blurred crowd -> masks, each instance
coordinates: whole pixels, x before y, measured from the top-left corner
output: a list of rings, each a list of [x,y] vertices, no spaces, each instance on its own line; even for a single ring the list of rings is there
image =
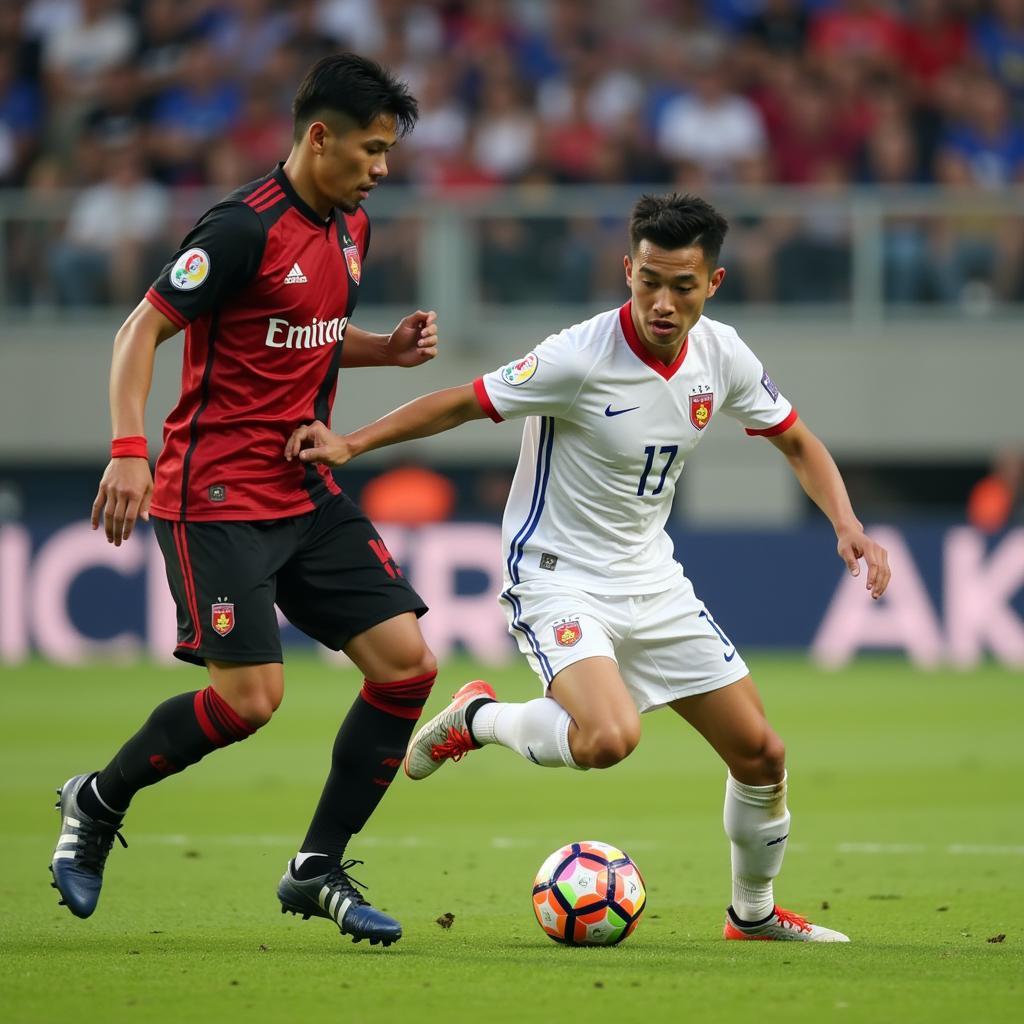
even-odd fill
[[[44,297],[68,305],[134,299],[181,233],[175,190],[203,185],[222,193],[267,172],[291,147],[290,97],[306,68],[321,55],[349,48],[381,60],[408,81],[422,108],[419,126],[390,159],[391,180],[415,186],[427,197],[515,184],[644,184],[701,192],[782,184],[839,196],[850,185],[905,186],[928,184],[986,191],[1007,188],[1024,180],[1024,0],[291,0],[8,0],[0,5],[0,183],[40,197],[67,187],[80,190],[66,222],[7,239],[14,302]],[[883,237],[886,298],[893,301],[956,301],[979,282],[996,301],[1024,298],[1024,234],[1018,221],[972,214],[938,219],[909,214],[887,220]],[[737,301],[830,301],[849,297],[851,225],[847,216],[736,216],[730,246],[730,298]],[[480,246],[482,290],[493,301],[518,301],[544,279],[554,298],[587,299],[617,286],[596,263],[606,228],[588,221],[520,221],[486,221]],[[413,287],[408,240],[384,231],[373,244],[396,264],[381,300]],[[35,254],[42,243],[48,252],[46,282],[40,281]]]

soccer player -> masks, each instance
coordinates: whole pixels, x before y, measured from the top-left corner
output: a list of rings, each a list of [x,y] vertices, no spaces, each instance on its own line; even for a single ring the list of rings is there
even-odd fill
[[[286,461],[281,450],[297,425],[330,416],[340,366],[417,366],[437,355],[436,313],[418,311],[402,319],[390,336],[371,334],[351,324],[371,233],[362,203],[387,174],[388,151],[416,122],[419,107],[405,85],[372,61],[341,53],[314,65],[293,98],[294,142],[287,160],[263,177],[236,190],[205,213],[117,334],[111,376],[113,451],[92,509],[92,523],[116,546],[128,540],[138,519],[152,519],[178,612],[177,657],[208,669],[209,686],[165,700],[101,771],[74,776],[60,790],[61,833],[51,865],[55,886],[74,915],[87,918],[97,906],[104,865],[128,805],[138,791],[186,768],[216,749],[245,739],[269,721],[283,697],[284,675],[275,603],[296,627],[332,649],[344,651],[366,678],[336,737],[328,778],[305,838],[277,888],[282,910],[328,918],[355,941],[390,944],[401,936],[400,923],[366,903],[347,872],[356,861],[342,861],[347,842],[366,822],[393,779],[434,680],[437,666],[416,621],[426,609],[376,531],[323,466]],[[156,347],[182,329],[186,331],[181,395],[166,423],[154,481],[150,473],[143,420]]]
[[[526,417],[520,459],[504,515],[504,588],[501,598],[511,631],[542,684],[545,696],[525,703],[500,703],[488,683],[466,683],[449,706],[421,728],[411,740],[403,765],[411,779],[424,779],[444,763],[488,743],[506,746],[538,765],[604,769],[628,757],[641,738],[640,713],[667,706],[702,734],[727,765],[724,823],[732,851],[732,898],[723,928],[726,939],[847,941],[847,937],[776,906],[773,890],[790,830],[783,742],[770,725],[747,667],[725,631],[695,594],[664,530],[682,464],[720,412],[736,419],[753,435],[766,437],[784,454],[803,487],[836,528],[838,554],[855,576],[863,558],[870,597],[881,598],[890,578],[886,551],[864,534],[834,461],[733,328],[703,316],[704,303],[719,289],[726,271],[716,265],[728,224],[699,197],[672,195],[640,198],[631,215],[629,253],[623,258],[630,302],[548,337],[531,352],[472,383],[427,395],[342,438],[317,421],[296,430],[285,454],[304,463],[337,466],[373,448],[446,430],[471,419]]]

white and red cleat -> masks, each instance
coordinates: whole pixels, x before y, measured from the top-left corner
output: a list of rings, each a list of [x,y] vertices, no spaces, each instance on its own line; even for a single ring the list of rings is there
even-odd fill
[[[410,740],[404,760],[404,772],[410,779],[418,780],[429,776],[447,760],[458,761],[468,752],[479,747],[471,734],[466,722],[466,711],[470,704],[479,699],[496,700],[496,694],[490,684],[481,680],[475,680],[466,684],[455,693],[450,704],[421,727]]]
[[[850,942],[848,936],[834,930],[810,923],[800,915],[774,906],[772,915],[765,921],[752,925],[744,924],[738,919],[730,905],[727,912],[723,933],[723,937],[727,940],[834,942]]]

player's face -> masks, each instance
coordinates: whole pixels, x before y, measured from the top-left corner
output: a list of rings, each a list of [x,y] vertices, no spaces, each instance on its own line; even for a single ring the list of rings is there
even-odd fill
[[[675,359],[688,333],[701,316],[705,303],[717,290],[725,274],[724,268],[713,269],[708,265],[703,249],[697,246],[669,250],[663,249],[646,240],[641,240],[634,254],[623,259],[632,298],[632,315],[639,337],[655,357],[669,363]]]
[[[314,163],[317,187],[330,203],[348,213],[353,213],[368,196],[370,191],[388,174],[387,153],[397,140],[395,117],[389,114],[382,114],[366,128],[356,125],[335,133],[325,124],[319,139],[318,159]]]

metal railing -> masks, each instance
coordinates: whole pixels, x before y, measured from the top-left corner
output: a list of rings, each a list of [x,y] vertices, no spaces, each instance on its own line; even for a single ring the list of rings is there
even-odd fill
[[[806,309],[846,318],[868,331],[908,311],[921,315],[1016,316],[1024,296],[1024,187],[997,191],[858,187],[828,190],[766,188],[753,190],[723,189],[707,195],[733,225],[721,260],[729,272],[718,305],[751,304],[792,314]],[[622,300],[621,257],[626,250],[628,212],[641,191],[664,191],[664,187],[529,186],[436,195],[409,187],[388,184],[367,205],[373,221],[371,258],[361,300],[372,305],[417,304],[445,310],[449,330],[457,335],[482,320],[500,318],[525,306],[583,306]],[[6,320],[80,310],[81,295],[71,301],[60,277],[80,265],[54,259],[76,245],[66,233],[67,220],[84,193],[0,190],[0,301]],[[139,296],[193,221],[220,196],[204,189],[171,192],[171,213],[165,230],[140,248],[135,294]],[[102,307],[112,300],[101,276],[92,304]],[[101,268],[110,255],[97,249],[93,257]]]

